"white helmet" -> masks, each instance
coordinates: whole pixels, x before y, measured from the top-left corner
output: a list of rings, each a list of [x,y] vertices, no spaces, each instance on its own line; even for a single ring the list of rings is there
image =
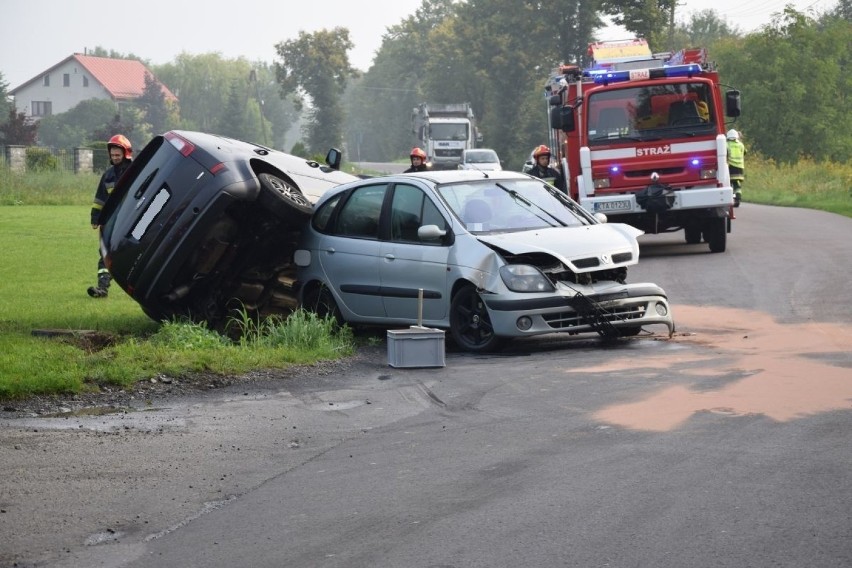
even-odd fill
[[[726,136],[728,140],[738,140],[739,138],[739,132],[734,129],[732,129],[727,132]]]

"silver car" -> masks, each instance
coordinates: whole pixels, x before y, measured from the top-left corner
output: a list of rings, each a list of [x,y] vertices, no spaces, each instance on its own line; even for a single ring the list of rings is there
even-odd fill
[[[454,171],[433,171],[360,180],[331,189],[316,203],[310,225],[304,229],[295,253],[300,305],[343,322],[389,327],[418,324],[447,330],[459,348],[475,352],[493,351],[508,339],[543,334],[596,332],[605,336],[635,336],[645,325],[662,324],[674,332],[674,323],[665,292],[654,283],[626,284],[627,267],[638,262],[640,230],[621,224],[607,224],[583,210],[578,204],[541,180],[516,172]]]
[[[469,149],[463,150],[461,161],[457,169],[468,170],[491,171],[497,171],[502,170],[502,164],[497,154],[493,149],[485,148],[480,148],[476,149]]]

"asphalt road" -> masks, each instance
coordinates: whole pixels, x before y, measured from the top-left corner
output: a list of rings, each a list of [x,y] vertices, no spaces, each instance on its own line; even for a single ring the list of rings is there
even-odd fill
[[[642,237],[642,261],[630,273],[630,281],[653,281],[665,288],[675,309],[677,331],[671,339],[661,330],[606,345],[594,338],[548,337],[514,343],[504,354],[483,357],[448,351],[444,368],[400,369],[388,367],[384,346],[367,349],[352,361],[214,393],[190,400],[165,400],[120,415],[0,420],[0,565],[138,567],[158,566],[487,567],[764,567],[847,567],[852,565],[852,284],[852,219],[818,212],[746,205],[740,208],[725,254],[709,254],[706,245],[683,245],[681,234]]]

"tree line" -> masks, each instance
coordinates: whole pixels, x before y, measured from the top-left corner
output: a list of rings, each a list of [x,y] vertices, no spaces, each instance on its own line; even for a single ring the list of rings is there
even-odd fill
[[[547,108],[542,85],[550,71],[562,63],[586,63],[586,49],[608,17],[637,37],[646,37],[653,51],[671,51],[688,46],[705,46],[718,66],[723,84],[741,91],[745,113],[733,126],[742,132],[751,150],[781,162],[793,162],[803,155],[818,160],[847,161],[852,153],[852,114],[848,113],[849,63],[852,53],[852,0],[840,0],[834,8],[821,14],[801,13],[789,6],[758,31],[745,34],[710,9],[679,20],[677,0],[599,0],[595,2],[560,0],[545,3],[531,0],[424,0],[414,14],[387,29],[371,67],[362,74],[352,68],[347,52],[353,47],[346,27],[301,34],[274,45],[277,57],[272,63],[223,58],[218,54],[179,54],[172,63],[150,66],[155,77],[179,97],[179,106],[169,105],[153,77],[139,100],[117,107],[110,101],[85,101],[67,113],[43,118],[36,128],[39,144],[66,147],[103,139],[102,135],[123,130],[140,147],[154,134],[173,128],[204,130],[251,141],[303,155],[324,154],[329,146],[343,147],[349,161],[387,161],[405,157],[415,141],[410,124],[411,108],[422,102],[448,103],[469,102],[475,110],[484,139],[483,144],[498,151],[511,169],[517,169],[531,148],[547,140]],[[0,143],[27,131],[24,117],[16,115],[6,96],[8,88],[0,72]],[[132,54],[119,54],[98,48],[95,55],[138,58]]]

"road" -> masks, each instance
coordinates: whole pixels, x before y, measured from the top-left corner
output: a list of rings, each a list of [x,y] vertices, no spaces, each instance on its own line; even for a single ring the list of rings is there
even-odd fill
[[[717,567],[770,566],[847,567],[852,565],[852,370],[852,219],[819,212],[747,205],[740,208],[725,254],[709,254],[705,245],[684,245],[680,234],[642,237],[642,258],[629,280],[658,282],[669,294],[678,328],[671,340],[661,331],[607,345],[594,338],[548,337],[516,342],[504,353],[487,357],[448,351],[444,368],[398,369],[389,367],[383,346],[365,349],[355,360],[214,392],[198,398],[156,401],[119,415],[0,420],[0,565],[68,567],[224,566],[421,567]]]

